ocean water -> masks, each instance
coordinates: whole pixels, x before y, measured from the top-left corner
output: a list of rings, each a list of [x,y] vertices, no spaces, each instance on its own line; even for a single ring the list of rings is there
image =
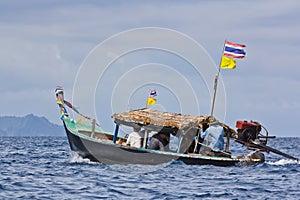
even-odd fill
[[[271,154],[266,154],[267,161],[263,164],[248,166],[223,167],[207,166],[189,166],[177,161],[155,166],[131,165],[113,165],[109,166],[83,159],[69,150],[69,146],[65,137],[0,137],[0,199],[108,199],[290,199],[300,199],[300,163]],[[300,157],[300,138],[277,138],[268,144],[296,157]]]

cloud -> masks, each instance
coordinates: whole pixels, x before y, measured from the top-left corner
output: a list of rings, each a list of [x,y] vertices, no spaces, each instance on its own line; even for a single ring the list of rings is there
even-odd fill
[[[77,71],[84,59],[95,46],[112,35],[133,28],[151,26],[169,28],[185,33],[204,46],[211,55],[214,61],[218,63],[222,50],[222,45],[225,39],[246,44],[247,58],[237,61],[238,67],[234,70],[222,72],[226,88],[228,100],[228,119],[231,123],[241,115],[248,117],[252,115],[257,116],[264,120],[273,116],[288,116],[292,118],[287,128],[290,135],[296,135],[295,129],[289,127],[299,116],[295,110],[299,109],[299,103],[300,95],[298,91],[300,68],[296,66],[300,61],[298,54],[300,48],[299,1],[227,1],[133,1],[125,3],[121,1],[72,1],[72,5],[66,1],[42,1],[31,0],[26,2],[14,1],[0,1],[0,71],[0,84],[4,86],[0,89],[3,99],[2,105],[7,105],[7,101],[19,106],[11,106],[2,109],[1,113],[14,114],[32,112],[43,114],[53,121],[58,117],[53,113],[53,109],[44,105],[53,103],[49,99],[52,94],[45,95],[57,85],[62,85],[71,93],[72,88]],[[275,122],[270,120],[270,126],[276,126],[280,121],[279,117],[274,117]]]

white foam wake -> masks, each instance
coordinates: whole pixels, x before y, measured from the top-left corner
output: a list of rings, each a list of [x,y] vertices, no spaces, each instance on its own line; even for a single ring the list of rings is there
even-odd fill
[[[267,162],[267,164],[274,165],[285,165],[296,164],[300,164],[300,163],[299,159],[298,161],[296,160],[286,159],[282,159],[274,162]]]
[[[71,157],[70,162],[73,163],[86,163],[93,164],[96,162],[93,162],[87,158],[82,158],[79,154],[75,152],[71,152]]]

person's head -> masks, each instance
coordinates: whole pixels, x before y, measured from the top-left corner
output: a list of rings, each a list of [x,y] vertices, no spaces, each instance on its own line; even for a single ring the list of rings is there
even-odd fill
[[[215,118],[211,116],[210,118],[209,116],[208,123],[209,126],[216,125],[220,125],[220,122]]]
[[[133,127],[134,132],[138,132],[142,129],[138,126],[134,126],[136,127]]]

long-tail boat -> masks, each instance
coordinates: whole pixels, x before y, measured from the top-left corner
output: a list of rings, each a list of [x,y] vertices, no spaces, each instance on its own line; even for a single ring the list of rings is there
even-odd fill
[[[61,117],[66,133],[71,150],[77,152],[81,157],[105,164],[140,164],[153,165],[165,163],[177,160],[189,165],[204,165],[227,166],[244,165],[262,163],[266,160],[263,152],[272,152],[290,159],[299,160],[294,157],[268,146],[267,142],[269,138],[276,138],[273,136],[269,136],[267,131],[262,125],[257,122],[249,121],[237,121],[237,130],[232,129],[228,125],[218,122],[219,125],[223,127],[224,133],[225,151],[217,151],[207,146],[199,140],[200,127],[206,126],[212,121],[218,121],[210,116],[196,116],[159,111],[146,108],[137,110],[133,110],[117,114],[112,114],[115,124],[115,129],[114,133],[106,132],[102,130],[96,120],[82,114],[69,102],[64,99],[63,89],[60,87],[56,89],[57,103],[60,109]],[[178,144],[176,149],[159,150],[148,149],[148,139],[152,132],[162,132],[173,136],[177,139]],[[144,137],[141,148],[131,147],[126,144],[127,137],[119,135],[120,126],[138,127],[144,129]],[[247,152],[241,155],[233,155],[230,149],[230,142],[235,142],[240,143],[241,150],[247,150]],[[89,126],[86,121],[72,119],[67,112],[67,107],[87,120],[92,122]],[[201,147],[205,147],[206,151],[199,151]],[[261,134],[263,129],[265,134]]]

